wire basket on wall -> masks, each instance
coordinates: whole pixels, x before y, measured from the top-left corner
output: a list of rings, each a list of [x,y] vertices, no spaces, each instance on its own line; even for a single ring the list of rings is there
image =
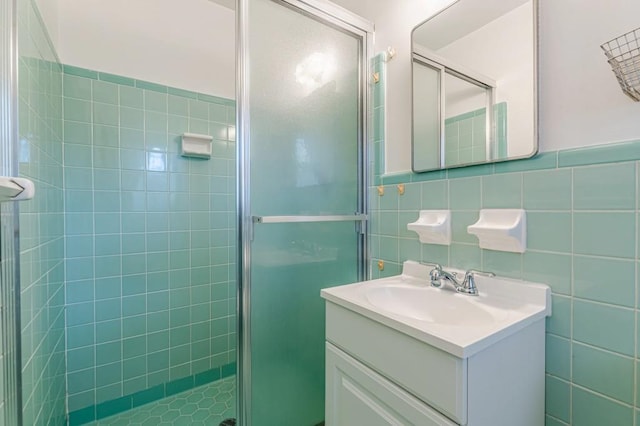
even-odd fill
[[[640,101],[640,28],[636,29],[607,42],[600,46],[604,51],[622,89],[629,97],[636,101]]]

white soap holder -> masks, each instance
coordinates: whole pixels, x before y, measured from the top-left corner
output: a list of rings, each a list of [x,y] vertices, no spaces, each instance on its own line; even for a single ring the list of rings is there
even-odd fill
[[[212,143],[213,137],[208,135],[195,134],[191,133],[184,133],[182,136],[181,151],[181,155],[185,157],[192,157],[210,159],[212,154]]]
[[[512,252],[524,253],[526,249],[526,212],[521,209],[484,209],[480,211],[479,219],[475,224],[468,226],[467,230],[469,234],[477,235],[479,241],[479,246],[484,249]]]
[[[447,245],[451,245],[451,214],[450,210],[420,210],[418,221],[407,224],[407,229],[418,234],[420,243]]]

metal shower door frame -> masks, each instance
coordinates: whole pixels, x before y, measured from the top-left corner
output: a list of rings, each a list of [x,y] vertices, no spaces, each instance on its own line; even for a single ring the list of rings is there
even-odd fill
[[[252,215],[250,199],[250,100],[249,68],[250,64],[249,27],[249,4],[251,0],[237,0],[236,5],[236,77],[236,119],[237,145],[236,149],[237,183],[236,189],[237,239],[238,246],[237,259],[237,304],[236,308],[237,326],[237,362],[238,370],[236,400],[238,425],[251,426],[251,325],[250,321],[251,269],[251,244],[255,219]],[[358,246],[358,279],[363,280],[369,276],[368,221],[361,218],[368,213],[367,189],[369,184],[368,167],[369,159],[368,150],[370,130],[369,116],[371,97],[368,75],[373,51],[373,35],[374,27],[372,23],[326,0],[271,0],[354,36],[360,40],[359,70],[358,159],[358,211],[354,218],[354,222],[360,220],[360,240]]]
[[[3,364],[0,368],[8,370],[8,374],[0,385],[4,387],[5,405],[2,411],[3,417],[9,416],[18,426],[22,425],[22,382],[20,306],[20,274],[19,213],[17,203],[13,202],[2,203],[0,221],[4,221],[1,226],[0,243],[0,324],[2,328],[0,346],[0,351],[10,350],[3,355]],[[0,1],[0,175],[14,177],[18,175],[17,149],[18,145],[18,66],[17,0]],[[9,420],[0,417],[0,423]],[[9,394],[10,400],[6,400]]]

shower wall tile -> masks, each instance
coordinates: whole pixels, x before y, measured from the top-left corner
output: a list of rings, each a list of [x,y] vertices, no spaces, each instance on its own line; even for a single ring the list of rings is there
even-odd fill
[[[66,216],[67,342],[67,357],[87,357],[69,372],[68,409],[73,412],[94,406],[94,417],[99,411],[119,410],[122,398],[170,381],[189,377],[234,362],[235,353],[230,342],[235,339],[235,332],[227,325],[234,322],[234,295],[227,290],[234,287],[234,247],[231,243],[234,234],[235,142],[228,140],[228,129],[234,127],[233,102],[154,84],[65,66],[64,85],[64,108],[65,150],[64,163]],[[188,159],[179,155],[180,134],[187,131],[214,134],[212,160]],[[225,292],[215,292],[221,285]]]
[[[18,147],[19,175],[30,179],[35,183],[36,195],[32,200],[20,202],[20,288],[21,308],[23,424],[28,425],[42,424],[55,425],[66,425],[65,400],[66,378],[64,305],[65,301],[64,273],[64,250],[63,127],[61,118],[63,109],[68,107],[69,113],[84,121],[90,118],[83,108],[86,97],[90,95],[90,86],[75,86],[73,93],[75,98],[65,105],[62,96],[63,72],[35,3],[27,0],[17,0],[17,7],[19,56],[17,65],[19,76],[18,101],[19,113],[18,122],[20,143]],[[65,128],[78,146],[85,140],[87,128],[85,124]],[[79,283],[76,301],[80,307],[90,299],[92,291]],[[79,149],[77,159],[83,157],[83,151]],[[72,189],[83,189],[81,184]]]
[[[399,274],[404,260],[420,260],[459,268],[488,270],[504,276],[549,284],[552,291],[552,317],[547,319],[546,358],[546,424],[633,424],[633,412],[640,412],[640,399],[636,398],[640,383],[637,367],[640,363],[640,347],[637,343],[640,333],[638,281],[637,270],[640,241],[637,225],[638,209],[638,167],[640,140],[624,143],[548,153],[526,160],[434,172],[374,177],[373,182],[384,183],[384,195],[379,197],[377,188],[371,187],[369,192],[372,222],[371,231],[371,276],[375,277]],[[476,219],[481,208],[521,208],[527,211],[527,251],[523,254],[500,252],[480,249],[476,238],[466,233],[466,227]],[[416,220],[420,209],[448,208],[452,210],[453,243],[449,246],[420,244],[414,234],[405,232],[407,222]],[[405,183],[407,200],[397,194],[396,185]],[[384,261],[384,271],[378,271],[377,262]],[[420,204],[416,205],[415,192],[420,192]]]

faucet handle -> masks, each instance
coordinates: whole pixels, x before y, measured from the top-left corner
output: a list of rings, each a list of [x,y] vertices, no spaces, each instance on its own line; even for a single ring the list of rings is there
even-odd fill
[[[478,291],[476,286],[474,277],[477,275],[482,276],[489,277],[493,277],[496,275],[491,272],[487,272],[471,269],[466,271],[463,283],[462,284],[463,291],[468,294],[474,295],[478,295]]]
[[[441,287],[442,283],[440,281],[441,275],[443,270],[441,265],[437,263],[420,262],[420,264],[427,266],[431,266],[435,269],[433,269],[429,272],[429,276],[431,283],[432,286],[437,287]]]
[[[494,273],[490,272],[481,271],[473,269],[471,269],[465,272],[465,278],[476,275],[488,277],[494,277],[495,275]]]
[[[434,268],[434,269],[430,271],[430,276],[433,276],[434,274],[439,275],[441,274],[443,270],[442,265],[438,264],[439,263],[420,262],[421,265],[430,266]]]

